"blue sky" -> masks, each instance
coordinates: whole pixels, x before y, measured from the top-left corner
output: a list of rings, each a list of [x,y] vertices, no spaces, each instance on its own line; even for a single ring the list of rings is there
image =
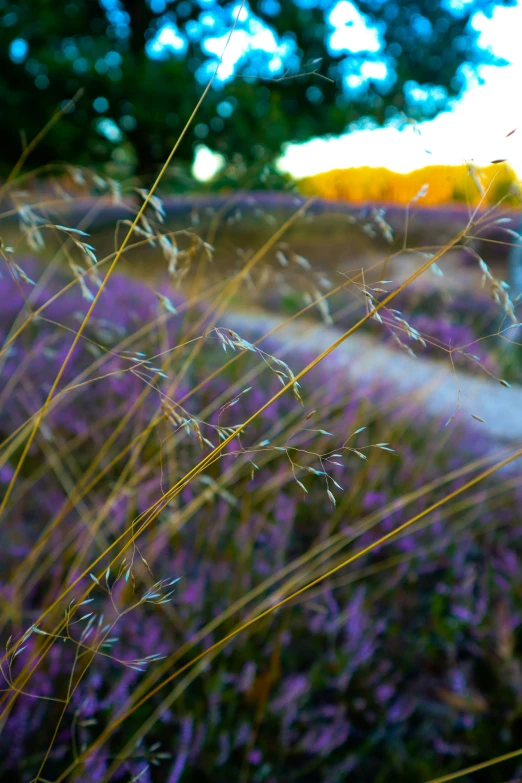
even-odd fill
[[[407,172],[427,165],[442,164],[457,164],[472,159],[479,165],[485,165],[496,159],[507,157],[518,175],[522,175],[522,6],[520,2],[515,8],[497,7],[491,20],[480,14],[475,17],[474,24],[481,33],[480,43],[511,63],[505,67],[484,66],[480,71],[485,83],[472,85],[450,111],[441,114],[433,120],[401,130],[392,127],[373,130],[358,131],[330,140],[317,139],[301,145],[290,145],[280,163],[281,168],[297,176],[310,175],[331,169],[366,165],[387,167],[400,172]],[[516,127],[520,130],[506,138]]]
[[[289,144],[279,164],[281,169],[297,177],[312,175],[335,168],[363,166],[384,166],[400,172],[407,172],[427,165],[442,164],[457,164],[473,159],[477,165],[486,165],[492,160],[506,157],[522,177],[522,23],[522,7],[520,3],[514,8],[496,7],[491,20],[478,13],[472,22],[480,32],[480,44],[509,61],[509,66],[483,66],[480,73],[484,84],[472,83],[462,98],[452,108],[430,121],[400,129],[392,126],[373,130],[359,130],[334,138],[313,139],[303,144]],[[361,47],[370,52],[379,50],[379,30],[368,28],[355,13],[351,2],[343,0],[332,10],[330,47],[350,51]],[[236,32],[228,47],[221,69],[223,82],[231,78],[234,66],[250,46],[259,47],[276,52],[281,43],[270,39],[268,31],[258,30],[256,42],[250,39],[241,31]],[[203,179],[219,165],[219,159],[201,146],[196,161],[194,173]],[[374,78],[379,75],[370,70],[379,64],[369,62],[361,68],[361,78]],[[219,54],[225,41],[216,38],[209,44],[209,53]],[[353,76],[350,89],[358,89]],[[382,68],[382,78],[386,78],[386,69]],[[506,138],[516,127],[521,129]]]

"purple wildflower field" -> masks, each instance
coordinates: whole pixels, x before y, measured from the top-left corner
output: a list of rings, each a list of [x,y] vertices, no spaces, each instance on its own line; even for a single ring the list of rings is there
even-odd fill
[[[522,690],[520,561],[522,554],[518,463],[466,488],[467,483],[507,453],[481,435],[478,421],[431,421],[412,399],[397,401],[384,379],[365,389],[351,385],[333,353],[231,437],[314,358],[306,346],[287,348],[276,334],[264,337],[259,327],[244,335],[220,326],[218,301],[163,287],[156,293],[136,278],[112,275],[65,369],[27,454],[22,451],[97,287],[91,278],[55,296],[71,279],[26,258],[0,278],[2,355],[0,480],[6,493],[0,566],[3,639],[0,754],[1,781],[134,781],[170,783],[227,780],[258,782],[424,781],[518,747]],[[411,325],[420,334],[432,330],[442,343],[473,338],[475,329],[463,322],[452,331],[436,316],[412,314]],[[488,781],[506,780],[506,766],[490,770]],[[480,361],[494,373],[499,360],[484,353]],[[195,469],[220,443],[228,440],[221,453]],[[410,519],[412,524],[385,542],[378,542]],[[511,761],[512,778],[522,774],[521,762]]]
[[[212,0],[69,0],[65,3],[0,0],[1,75],[0,234],[0,783],[451,783],[522,783],[522,181],[519,176],[520,120],[513,83],[517,0],[242,0],[231,3]]]

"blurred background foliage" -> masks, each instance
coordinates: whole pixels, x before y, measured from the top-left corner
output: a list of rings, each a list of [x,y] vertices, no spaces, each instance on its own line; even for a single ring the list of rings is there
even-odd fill
[[[302,193],[319,195],[329,199],[340,199],[352,202],[389,202],[406,205],[421,193],[423,206],[430,206],[459,202],[476,205],[483,200],[486,204],[495,205],[501,200],[504,206],[516,206],[520,204],[518,178],[510,165],[503,162],[480,169],[472,169],[469,165],[455,166],[432,166],[406,173],[398,173],[385,168],[365,167],[335,170],[300,180],[299,188]]]
[[[462,91],[468,78],[484,64],[501,62],[491,52],[477,46],[478,34],[469,21],[478,10],[490,15],[496,5],[513,6],[516,0],[419,0],[397,3],[392,0],[250,0],[244,4],[197,0],[71,0],[58,5],[48,0],[0,0],[0,131],[3,143],[0,153],[0,175],[5,176],[29,140],[81,89],[84,93],[63,121],[56,123],[30,156],[32,167],[58,160],[95,166],[108,162],[111,175],[152,174],[175,142],[214,70],[236,16],[236,31],[209,94],[180,147],[177,160],[182,169],[192,163],[195,145],[203,143],[224,156],[237,175],[242,162],[260,172],[272,164],[286,142],[303,141],[318,135],[343,133],[347,128],[434,116]]]

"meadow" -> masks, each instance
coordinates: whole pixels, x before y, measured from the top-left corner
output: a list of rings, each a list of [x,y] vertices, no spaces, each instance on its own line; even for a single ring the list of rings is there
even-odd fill
[[[510,396],[520,380],[517,305],[503,281],[514,216],[498,208],[417,211],[347,208],[292,195],[252,194],[202,204],[118,187],[110,180],[77,168],[44,192],[5,184],[2,231],[0,420],[3,545],[0,553],[2,660],[0,779],[7,781],[242,781],[426,781],[454,780],[465,769],[509,753],[508,761],[461,779],[503,781],[521,776],[520,719],[522,636],[520,451],[516,443],[499,441],[459,390],[459,377],[483,377]],[[421,392],[402,394],[391,380],[394,362],[403,354],[452,367],[454,412],[445,420],[430,413]],[[365,351],[385,347],[388,366],[363,383],[340,359],[345,342],[361,340]],[[507,397],[506,417],[520,416]],[[318,338],[308,340],[305,325],[317,329]],[[283,328],[289,320],[295,327],[291,341]],[[266,313],[279,316],[267,330]]]
[[[488,40],[487,25],[516,0],[472,0],[466,3],[364,2],[166,0],[47,3],[0,0],[0,702],[0,783],[450,783],[515,783],[522,780],[522,488],[522,364],[521,297],[512,250],[522,243],[520,182],[504,153],[492,154],[487,165],[432,166],[405,174],[363,165],[294,180],[277,166],[292,145],[383,127],[411,135],[411,160],[393,160],[393,168],[406,170],[419,147],[440,161],[439,149],[424,149],[423,121],[455,109],[472,85],[508,63]],[[505,114],[514,95],[510,85],[503,108],[486,105],[469,145],[479,150],[487,124],[502,151],[520,136]],[[194,173],[205,156],[215,173],[205,182]]]

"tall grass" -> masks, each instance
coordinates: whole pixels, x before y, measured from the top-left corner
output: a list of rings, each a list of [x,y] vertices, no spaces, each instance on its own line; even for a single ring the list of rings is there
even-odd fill
[[[490,225],[505,226],[496,210],[473,210],[455,238],[439,247],[411,249],[405,232],[397,238],[381,212],[373,214],[373,227],[391,247],[375,264],[334,277],[327,263],[317,270],[291,240],[311,217],[311,202],[302,201],[259,247],[242,251],[238,268],[225,263],[214,251],[236,203],[185,228],[168,230],[168,210],[157,191],[175,148],[150,191],[126,189],[101,174],[65,167],[83,199],[87,194],[121,209],[113,252],[100,259],[87,225],[63,225],[52,210],[75,203],[60,180],[54,197],[24,191],[20,164],[3,188],[5,220],[15,212],[20,226],[2,246],[0,432],[2,632],[0,774],[5,781],[305,781],[453,779],[461,768],[516,749],[521,689],[520,648],[520,448],[493,443],[486,424],[459,394],[459,375],[469,367],[510,394],[510,371],[518,360],[512,337],[518,316],[508,288],[468,243]],[[401,351],[419,362],[445,359],[455,372],[455,415],[445,422],[429,416],[421,399],[399,395],[382,366],[362,385],[342,350],[348,339],[367,351],[391,338],[390,368]],[[452,248],[467,246],[497,315],[478,317],[457,346],[446,316],[432,314],[429,334],[418,321],[427,298],[414,289],[421,277],[446,274],[448,298],[454,277],[446,259]],[[290,282],[299,274],[292,313],[266,332],[255,308],[281,275]],[[162,262],[165,271],[159,283],[118,270],[131,252]],[[408,251],[416,267],[400,280],[387,279],[395,258]],[[317,313],[324,346],[315,353],[307,337],[311,314]],[[487,332],[510,351],[511,363],[483,345]],[[507,766],[491,768],[489,780],[505,780]],[[290,320],[299,324],[290,342],[284,325]],[[328,257],[328,236],[321,236],[321,252]]]

